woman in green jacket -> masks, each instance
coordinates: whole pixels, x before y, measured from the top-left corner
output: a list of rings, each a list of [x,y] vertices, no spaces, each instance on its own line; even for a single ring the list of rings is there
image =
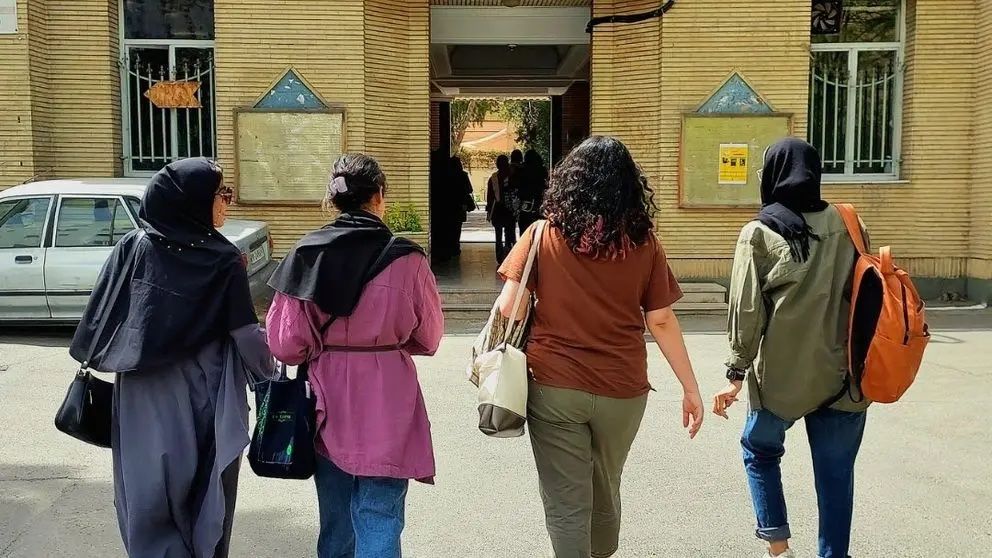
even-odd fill
[[[804,419],[811,449],[819,512],[819,558],[848,558],[853,506],[854,466],[864,431],[867,401],[845,382],[848,367],[847,344],[850,286],[856,250],[838,211],[820,198],[822,163],[814,147],[797,138],[787,138],[768,148],[761,174],[762,208],[756,220],[744,226],[737,245],[731,285],[729,329],[731,356],[727,363],[729,384],[714,397],[714,413],[725,418],[747,379],[750,409],[742,438],[744,461],[757,520],[757,536],[769,544],[768,557],[793,557],[788,542],[791,536],[782,485],[780,466],[786,432],[797,420]]]

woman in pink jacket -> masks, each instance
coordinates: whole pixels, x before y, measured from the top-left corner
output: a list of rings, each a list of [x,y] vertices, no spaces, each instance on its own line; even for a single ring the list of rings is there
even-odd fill
[[[432,484],[435,468],[429,422],[412,355],[434,355],[443,334],[443,316],[435,279],[423,250],[413,242],[393,236],[382,220],[385,208],[386,179],[377,161],[365,155],[348,154],[336,161],[324,203],[342,212],[334,222],[304,237],[278,268],[269,284],[277,291],[267,319],[268,341],[275,357],[289,364],[310,363],[309,376],[317,397],[317,468],[315,477],[320,515],[319,558],[399,558],[407,487],[410,479]]]

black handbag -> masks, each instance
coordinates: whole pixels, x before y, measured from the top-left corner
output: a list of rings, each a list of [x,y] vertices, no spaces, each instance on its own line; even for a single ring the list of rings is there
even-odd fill
[[[304,480],[313,476],[316,464],[316,457],[314,439],[316,432],[315,415],[316,399],[308,381],[308,363],[299,365],[297,376],[291,379],[286,375],[286,366],[282,365],[280,378],[256,384],[255,389],[257,419],[247,458],[252,469],[260,477]]]
[[[96,329],[85,359],[71,382],[64,400],[57,412],[54,420],[56,428],[60,431],[81,441],[100,447],[111,448],[112,417],[114,384],[94,377],[88,370],[89,366],[106,325],[110,312],[106,312]],[[121,273],[112,290],[111,299],[116,299],[125,281],[127,273]],[[137,250],[136,242],[125,260],[124,269],[129,269],[134,261]],[[143,233],[139,233],[139,240]]]
[[[70,384],[66,396],[55,417],[55,425],[58,430],[77,439],[95,446],[106,448],[111,448],[112,409],[114,384],[97,378],[87,371],[81,368]]]

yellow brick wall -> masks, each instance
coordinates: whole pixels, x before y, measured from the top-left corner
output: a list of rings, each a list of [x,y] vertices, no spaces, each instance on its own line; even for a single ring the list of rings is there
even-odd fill
[[[592,86],[592,132],[615,134],[628,143],[648,174],[661,210],[658,230],[682,277],[727,277],[734,243],[740,227],[755,214],[753,210],[678,209],[678,151],[682,112],[694,110],[732,70],[740,71],[778,111],[795,114],[794,133],[805,137],[808,96],[810,2],[806,0],[759,0],[749,3],[747,10],[727,10],[725,0],[699,0],[678,3],[665,18],[634,25],[610,25],[597,28],[593,41]],[[921,0],[910,3],[912,35],[907,44],[908,75],[905,96],[909,99],[904,116],[904,177],[908,182],[896,185],[828,185],[823,195],[833,201],[857,202],[878,243],[892,244],[901,263],[921,276],[962,276],[968,252],[971,141],[970,121],[973,110],[974,0]],[[626,13],[649,9],[658,3],[644,0],[596,1],[595,14]],[[928,227],[918,226],[921,214],[928,215]]]
[[[53,150],[52,126],[53,108],[50,63],[50,51],[48,41],[48,10],[46,2],[29,2],[27,6],[28,12],[28,35],[29,77],[31,108],[31,144],[34,151],[34,176],[49,176],[54,172],[55,162]]]
[[[236,108],[249,108],[289,66],[293,66],[326,101],[346,107],[345,149],[358,152],[366,148],[363,38],[364,38],[363,0],[336,0],[317,2],[306,0],[291,0],[280,3],[277,10],[268,0],[215,0],[215,27],[217,70],[217,116],[219,161],[231,171],[235,165],[234,138],[234,113]],[[261,219],[268,222],[279,252],[283,252],[305,233],[323,225],[329,217],[320,210],[320,199],[304,205],[241,205],[234,208],[233,215],[239,218]]]
[[[0,189],[12,186],[30,178],[36,173],[35,148],[33,140],[34,118],[31,89],[29,48],[33,22],[29,22],[28,0],[19,0],[16,5],[18,20],[18,34],[0,36],[0,121]]]
[[[121,154],[120,94],[118,1],[114,0],[75,0],[68,2],[47,0],[47,21],[48,91],[41,94],[49,98],[51,121],[51,161],[53,166],[45,177],[111,177],[120,175],[122,167]]]
[[[984,155],[992,149],[992,106],[989,102],[992,97],[992,13],[987,9],[981,9],[978,15],[978,36],[976,54],[977,65],[976,69],[975,122],[975,146],[973,160],[973,190],[971,212],[971,259],[968,276],[980,279],[992,279],[992,159]]]
[[[723,0],[698,0],[678,3],[663,21],[655,20],[633,25],[605,25],[597,28],[593,37],[592,87],[592,133],[616,135],[626,142],[649,176],[660,209],[658,231],[681,277],[719,277],[729,275],[729,261],[740,226],[754,215],[754,211],[728,210],[678,209],[678,154],[683,112],[694,110],[734,69],[741,72],[779,111],[797,114],[796,130],[805,129],[809,57],[809,0],[763,0],[750,3],[747,10],[727,10]],[[654,1],[615,0],[593,4],[596,15],[641,11],[658,6]]]
[[[392,203],[411,203],[418,209],[424,229],[428,231],[428,180],[430,123],[429,88],[429,0],[409,0],[400,5],[391,0],[365,0],[365,87],[367,110],[367,151],[381,161],[389,183]]]
[[[428,77],[429,6],[427,0],[399,3],[383,0],[336,0],[318,3],[302,0],[283,2],[276,11],[264,0],[218,0],[215,5],[217,73],[217,106],[219,159],[227,168],[234,169],[234,109],[249,106],[291,65],[329,102],[346,106],[346,151],[364,151],[382,161],[390,183],[392,203],[414,202],[423,212],[423,223],[426,230],[429,92]],[[317,198],[312,203],[285,205],[257,204],[235,206],[233,216],[268,221],[279,253],[286,251],[302,235],[326,223],[330,216],[320,210]]]
[[[592,4],[592,0],[520,0],[519,6],[524,7],[587,7]],[[430,4],[437,6],[459,6],[482,7],[498,7],[503,6],[504,0],[431,0]]]
[[[121,140],[118,59],[119,52],[117,2],[113,0],[79,0],[70,2],[18,1],[19,35],[0,36],[0,136],[0,188],[34,178],[94,176],[111,177],[121,172]]]

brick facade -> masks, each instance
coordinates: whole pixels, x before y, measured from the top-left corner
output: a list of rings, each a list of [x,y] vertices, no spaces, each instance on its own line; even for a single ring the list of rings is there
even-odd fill
[[[680,209],[678,200],[679,150],[682,114],[695,108],[732,70],[740,71],[777,110],[794,114],[794,132],[802,136],[806,128],[809,79],[809,0],[754,0],[746,10],[729,9],[727,0],[680,2],[664,18],[631,25],[603,25],[593,35],[590,84],[575,84],[562,99],[562,141],[572,144],[576,130],[617,135],[626,142],[649,175],[661,209],[658,231],[683,279],[726,279],[738,228],[753,216],[753,210]],[[324,2],[286,0],[276,11],[264,0],[216,0],[217,117],[219,159],[230,167],[234,156],[234,109],[248,106],[290,65],[297,69],[325,99],[347,107],[346,148],[377,155],[387,168],[395,202],[414,204],[428,230],[427,166],[429,149],[440,144],[436,107],[428,98],[429,0],[331,0]],[[902,148],[902,179],[899,183],[827,185],[826,197],[858,203],[877,244],[892,244],[900,261],[917,276],[971,281],[992,287],[992,168],[987,152],[992,142],[992,111],[984,101],[992,91],[992,16],[974,0],[908,0]],[[18,0],[19,32],[0,39],[0,188],[38,177],[118,176],[122,173],[119,18],[117,0]],[[235,207],[236,216],[268,220],[280,251],[327,218],[314,203],[291,206],[269,204]],[[595,0],[595,15],[637,12],[657,8],[657,0]],[[590,116],[578,107],[590,103]],[[562,0],[580,6],[583,0]]]

